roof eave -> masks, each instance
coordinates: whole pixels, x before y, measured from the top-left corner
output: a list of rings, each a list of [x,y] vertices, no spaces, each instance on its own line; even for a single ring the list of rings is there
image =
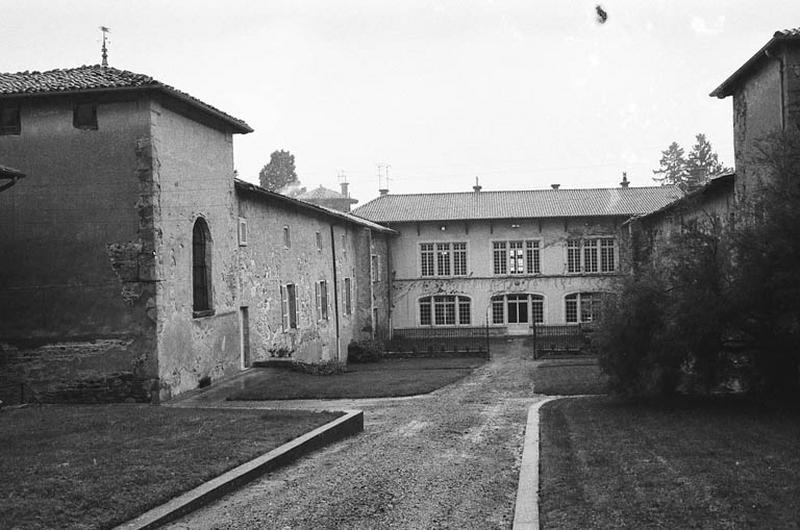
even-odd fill
[[[757,52],[715,89],[708,95],[722,99],[733,94],[735,86],[738,85],[739,79],[748,72],[759,62],[765,57],[768,57],[769,50],[778,42],[783,42],[796,40],[800,40],[800,38],[790,35],[784,35],[777,31],[773,37]]]

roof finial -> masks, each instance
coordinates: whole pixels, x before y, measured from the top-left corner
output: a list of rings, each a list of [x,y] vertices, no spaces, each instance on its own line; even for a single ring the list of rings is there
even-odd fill
[[[102,50],[102,61],[101,65],[104,67],[108,67],[107,41],[106,35],[110,32],[110,28],[103,26],[99,27],[103,35]]]
[[[626,188],[629,186],[629,182],[627,178],[627,174],[628,173],[624,172],[622,173],[623,177],[622,181],[620,182],[620,186],[624,188]]]
[[[477,176],[475,178],[475,184],[473,187],[474,192],[480,192],[482,188],[483,187],[479,185],[479,180]]]

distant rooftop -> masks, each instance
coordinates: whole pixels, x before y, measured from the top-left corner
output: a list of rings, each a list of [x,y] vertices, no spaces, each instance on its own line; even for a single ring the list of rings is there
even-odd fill
[[[761,49],[748,60],[717,88],[709,94],[713,97],[724,98],[733,94],[736,87],[745,75],[752,71],[753,68],[767,56],[768,52],[774,48],[779,43],[800,40],[800,28],[779,30],[774,33],[772,39],[765,44]]]
[[[83,92],[115,92],[129,90],[149,90],[159,92],[180,100],[226,124],[234,133],[248,133],[253,131],[245,122],[227,114],[222,111],[170,86],[145,75],[98,65],[92,65],[66,69],[59,69],[42,72],[37,71],[12,73],[0,73],[0,98],[64,94]]]
[[[348,200],[354,203],[359,202],[355,199],[352,199],[336,191],[324,187],[320,185],[319,187],[303,193],[296,197],[302,200],[317,199],[327,200],[331,199],[338,200]]]
[[[530,218],[609,216],[629,216],[645,214],[657,210],[682,197],[682,193],[676,186],[660,186],[656,187],[632,187],[585,189],[550,189],[507,191],[484,191],[395,195],[383,195],[354,210],[356,215],[381,223],[397,222]]]

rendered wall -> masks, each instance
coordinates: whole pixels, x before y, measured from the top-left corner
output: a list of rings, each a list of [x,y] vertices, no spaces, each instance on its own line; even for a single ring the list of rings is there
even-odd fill
[[[599,236],[615,236],[621,219],[605,218],[581,218],[576,219],[535,219],[406,224],[391,226],[400,232],[400,236],[391,240],[392,273],[394,277],[392,292],[393,307],[392,324],[395,329],[419,326],[418,301],[420,297],[438,294],[462,294],[471,297],[471,321],[473,326],[485,325],[491,297],[499,294],[530,293],[544,296],[545,324],[565,324],[565,310],[564,297],[568,294],[587,291],[603,291],[609,289],[618,274],[566,274],[566,240],[572,238]],[[467,242],[468,275],[464,277],[421,277],[419,244],[436,241]],[[494,275],[492,241],[540,240],[541,275]],[[615,260],[619,264],[619,251]]]
[[[71,400],[149,400],[156,377],[153,244],[148,106],[146,100],[97,100],[98,130],[81,130],[73,128],[73,99],[40,97],[21,100],[21,135],[0,136],[0,158],[3,164],[20,169],[27,177],[0,196],[0,383],[24,380],[43,394],[44,399]]]
[[[208,377],[213,381],[236,373],[240,368],[240,342],[237,265],[237,210],[234,192],[232,134],[203,125],[154,101],[151,108],[153,162],[158,204],[157,221],[158,231],[156,249],[158,260],[158,320],[157,335],[159,358],[160,398],[165,399],[197,387],[201,378]],[[214,315],[195,318],[193,312],[192,255],[193,225],[199,216],[206,220],[211,236],[211,292]]]

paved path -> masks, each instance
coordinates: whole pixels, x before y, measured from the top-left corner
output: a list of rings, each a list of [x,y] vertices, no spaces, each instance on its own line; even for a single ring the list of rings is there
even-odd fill
[[[324,528],[427,528],[511,528],[528,407],[544,396],[534,396],[530,373],[535,361],[527,360],[520,344],[508,344],[505,352],[493,352],[493,360],[462,381],[429,395],[412,399],[350,400],[323,402],[283,402],[282,406],[317,408],[361,408],[365,414],[365,432],[315,453],[284,469],[269,475],[170,526],[174,529],[235,528],[313,529]]]

